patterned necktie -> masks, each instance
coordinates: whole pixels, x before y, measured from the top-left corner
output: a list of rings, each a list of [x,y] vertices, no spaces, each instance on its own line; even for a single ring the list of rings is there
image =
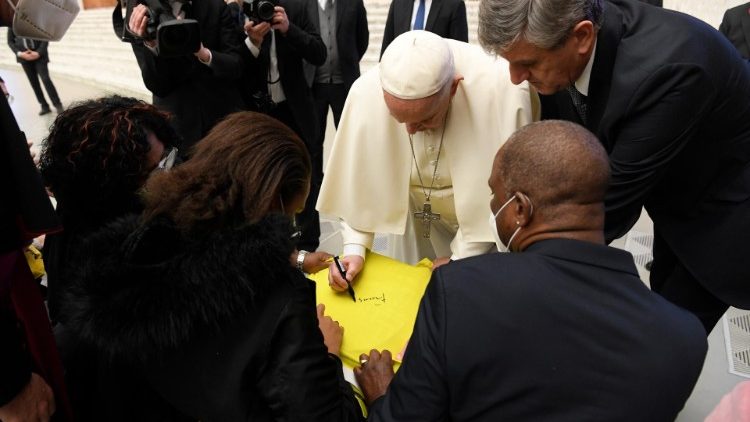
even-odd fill
[[[587,122],[587,97],[580,93],[575,87],[575,85],[571,85],[567,90],[570,96],[578,114],[580,118],[585,126]]]
[[[424,29],[425,7],[425,0],[419,0],[419,4],[416,15],[413,27],[414,30],[420,30]]]
[[[330,11],[332,9],[333,5],[333,1],[331,0],[326,0],[325,6],[325,10]]]

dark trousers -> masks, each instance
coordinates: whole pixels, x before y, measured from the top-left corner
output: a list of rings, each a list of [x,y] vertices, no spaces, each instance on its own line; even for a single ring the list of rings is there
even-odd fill
[[[345,84],[321,84],[315,83],[312,90],[315,103],[316,118],[318,122],[319,131],[315,139],[305,141],[311,157],[312,169],[310,193],[307,199],[304,211],[298,216],[303,232],[299,245],[300,250],[315,250],[319,246],[320,228],[319,212],[315,209],[323,176],[323,146],[325,138],[328,110],[330,106],[334,116],[334,122],[337,128],[340,119],[347,93]]]
[[[22,66],[31,85],[37,100],[42,107],[43,108],[50,108],[44,96],[39,80],[40,78],[44,85],[51,102],[53,105],[57,106],[62,105],[55,87],[49,75],[48,68],[48,63],[39,60],[28,62],[21,62]]]
[[[654,233],[653,260],[650,275],[651,289],[673,303],[693,313],[702,323],[708,335],[728,308],[728,305],[704,288],[700,283],[685,267],[675,255],[667,243],[659,234],[655,227]]]
[[[319,245],[320,231],[319,214],[315,209],[315,200],[310,206],[311,198],[314,194],[316,200],[319,189],[319,183],[316,188],[311,178],[311,189],[304,210],[296,216],[297,224],[302,233],[297,245],[298,250],[315,251]],[[300,130],[286,101],[277,104],[275,108],[267,114],[275,118],[283,123],[293,130],[304,142],[311,155],[312,155],[311,146],[315,143],[307,140]],[[313,175],[314,173],[314,163],[313,165]]]

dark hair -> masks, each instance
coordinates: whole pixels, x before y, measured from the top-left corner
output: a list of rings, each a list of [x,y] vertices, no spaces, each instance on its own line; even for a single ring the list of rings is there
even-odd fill
[[[93,216],[100,220],[109,216],[116,216],[129,211],[121,208],[131,207],[135,193],[141,188],[151,169],[147,167],[147,156],[151,148],[146,131],[150,131],[168,148],[176,144],[179,138],[169,122],[169,115],[140,100],[115,96],[76,103],[57,116],[43,145],[40,161],[43,179],[67,215],[80,217]]]
[[[297,195],[304,193],[310,178],[311,166],[309,155],[303,142],[291,129],[271,117],[253,112],[239,112],[230,115],[216,125],[195,147],[190,160],[173,170],[155,175],[148,180],[144,197],[145,203],[144,219],[148,221],[160,216],[168,216],[183,233],[205,232],[216,229],[234,227],[255,223],[270,212],[290,202]]]

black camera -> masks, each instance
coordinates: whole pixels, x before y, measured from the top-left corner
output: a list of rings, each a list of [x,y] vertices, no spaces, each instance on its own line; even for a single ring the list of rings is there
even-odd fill
[[[251,95],[250,106],[254,111],[265,114],[269,114],[274,111],[277,105],[273,100],[271,95],[267,92],[263,91],[256,91]]]
[[[275,11],[276,2],[272,0],[243,0],[242,8],[245,15],[251,20],[256,23],[263,22],[271,22],[273,18]]]
[[[126,42],[137,42],[141,40],[157,40],[158,54],[165,57],[173,57],[189,55],[199,50],[201,43],[199,23],[193,19],[176,19],[172,13],[172,8],[167,0],[124,0],[126,4],[126,13],[123,25],[121,11],[119,15],[119,23],[116,15],[112,15],[116,33],[121,31],[121,39]],[[133,8],[139,4],[144,4],[148,10],[148,17],[146,33],[142,38],[135,36],[128,26]]]

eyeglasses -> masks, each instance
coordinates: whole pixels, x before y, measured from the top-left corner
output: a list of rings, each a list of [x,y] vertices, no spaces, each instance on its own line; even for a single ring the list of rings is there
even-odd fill
[[[158,170],[169,171],[173,167],[177,159],[178,153],[178,148],[174,147],[164,151],[163,155],[157,166]]]

